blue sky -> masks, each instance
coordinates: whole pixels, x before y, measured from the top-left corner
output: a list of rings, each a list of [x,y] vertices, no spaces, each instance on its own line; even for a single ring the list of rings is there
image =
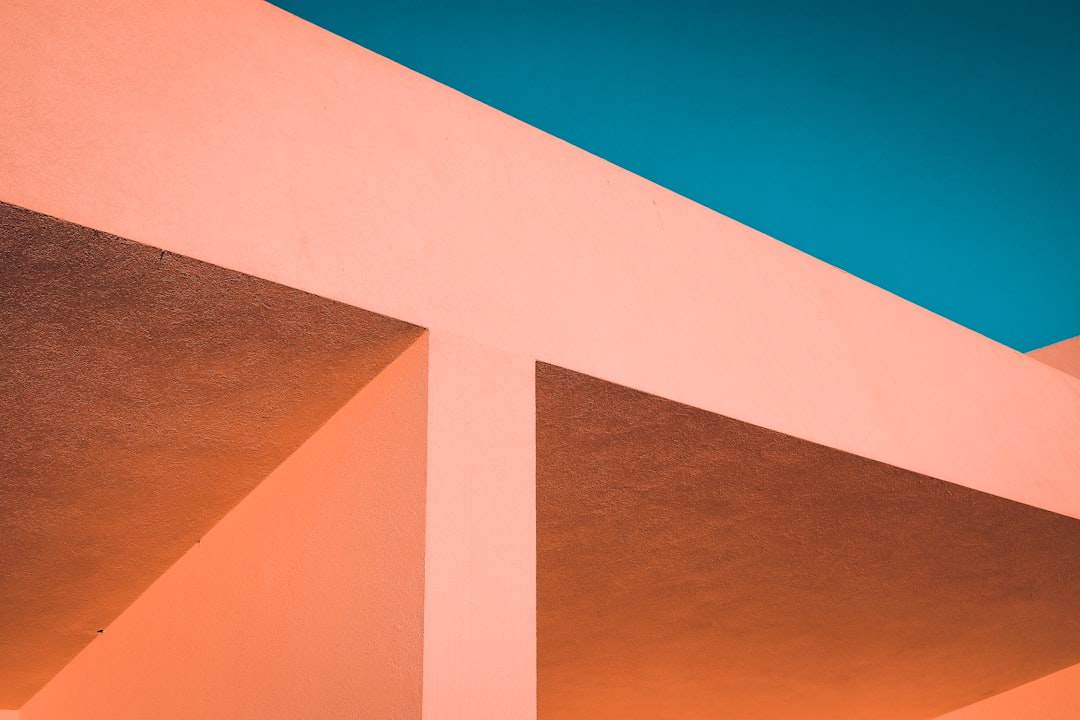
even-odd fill
[[[1080,334],[1080,3],[872,2],[767,0],[749,2],[504,0],[495,2],[276,0],[277,5],[454,88],[1022,352]]]

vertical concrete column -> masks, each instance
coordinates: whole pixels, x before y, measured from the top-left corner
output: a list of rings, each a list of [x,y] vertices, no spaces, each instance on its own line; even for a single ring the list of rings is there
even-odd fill
[[[423,715],[425,720],[530,720],[536,716],[535,425],[535,364],[532,358],[504,354],[460,337],[433,331],[430,338]]]

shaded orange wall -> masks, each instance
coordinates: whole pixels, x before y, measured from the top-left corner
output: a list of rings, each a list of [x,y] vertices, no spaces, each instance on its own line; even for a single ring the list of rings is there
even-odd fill
[[[393,362],[192,548],[109,627],[20,710],[23,720],[184,718],[417,718],[421,716],[427,342],[424,336]]]
[[[538,715],[541,720],[726,718],[730,720],[924,720],[1080,662],[1080,521],[877,463],[542,363],[537,370],[537,640]]]
[[[1080,378],[1080,335],[1029,352],[1028,355],[1040,361],[1075,377]]]
[[[1080,665],[1075,665],[1009,691],[939,717],[937,720],[1076,720],[1080,715]]]

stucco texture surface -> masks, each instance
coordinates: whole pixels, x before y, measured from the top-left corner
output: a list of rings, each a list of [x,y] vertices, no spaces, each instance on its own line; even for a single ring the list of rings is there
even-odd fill
[[[225,514],[423,331],[415,326],[5,204],[0,208],[0,538],[0,707],[19,707]]]
[[[548,720],[606,717],[641,718],[838,719],[913,720],[931,718],[1080,662],[1080,521],[938,480],[552,366],[537,364],[537,560],[538,718]]]

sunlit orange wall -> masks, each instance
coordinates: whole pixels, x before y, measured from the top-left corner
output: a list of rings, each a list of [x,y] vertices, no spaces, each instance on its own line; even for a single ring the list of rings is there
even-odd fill
[[[1080,715],[1080,665],[1076,665],[988,699],[942,716],[936,720],[1076,720]]]
[[[427,345],[426,336],[399,357],[229,514],[82,653],[21,709],[20,717],[31,720],[98,719],[121,720],[215,718],[420,718],[422,677]]]

